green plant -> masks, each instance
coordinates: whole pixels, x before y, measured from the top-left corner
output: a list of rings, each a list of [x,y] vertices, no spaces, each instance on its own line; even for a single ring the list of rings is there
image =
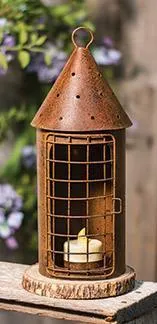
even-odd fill
[[[37,247],[37,236],[36,221],[37,213],[36,202],[37,198],[36,177],[35,148],[35,130],[29,125],[38,108],[38,102],[42,100],[49,88],[47,84],[47,74],[50,75],[50,80],[52,84],[58,75],[67,55],[71,51],[69,37],[73,28],[80,24],[92,27],[88,20],[84,5],[84,1],[73,1],[69,0],[66,4],[55,6],[46,7],[38,0],[34,1],[26,0],[1,0],[0,5],[0,74],[2,79],[10,65],[17,61],[19,62],[19,67],[23,69],[24,83],[26,85],[30,83],[32,85],[26,89],[22,99],[20,99],[18,106],[11,106],[9,109],[1,106],[0,117],[0,144],[11,139],[12,147],[9,157],[0,170],[0,184],[11,184],[23,201],[22,211],[24,214],[24,220],[17,235],[25,251],[30,251],[34,253]],[[39,74],[39,78],[34,78],[34,74]],[[42,78],[42,85],[40,82]]]

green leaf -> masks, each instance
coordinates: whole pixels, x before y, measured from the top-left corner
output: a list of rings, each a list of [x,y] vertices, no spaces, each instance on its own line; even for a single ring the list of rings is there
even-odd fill
[[[87,21],[85,22],[84,23],[84,27],[86,27],[90,29],[91,29],[92,32],[95,32],[95,28],[92,22],[88,21]]]
[[[1,51],[0,53],[0,66],[5,70],[7,70],[8,66],[7,60],[5,56]]]
[[[86,15],[84,11],[85,10],[81,10],[77,11],[71,12],[66,15],[64,15],[63,19],[66,24],[72,26],[76,25],[76,22],[81,20],[81,21],[85,19]]]
[[[44,35],[40,37],[39,37],[35,44],[36,46],[40,46],[44,44],[43,43],[46,41],[47,37],[48,36]]]
[[[5,178],[9,177],[10,179],[13,178],[16,180],[16,176],[18,173],[20,169],[21,157],[21,152],[22,148],[26,145],[27,141],[26,143],[27,139],[26,136],[21,135],[23,136],[19,137],[15,144],[14,148],[13,146],[13,151],[11,155],[9,160],[7,160],[6,164],[1,168],[0,173],[0,177]]]
[[[31,41],[32,44],[36,44],[36,42],[38,38],[38,34],[37,33],[33,33],[30,35]]]
[[[23,45],[27,42],[28,38],[28,34],[26,30],[27,29],[22,28],[19,33],[19,41],[21,45]]]
[[[39,24],[38,26],[37,24],[37,29],[40,30],[44,30],[45,29],[45,25],[43,24]]]
[[[4,33],[3,32],[0,28],[0,44],[2,42]]]
[[[48,66],[51,65],[52,61],[52,57],[49,52],[46,52],[44,56],[44,60],[47,66],[48,64]]]
[[[32,234],[30,238],[29,247],[32,249],[37,248],[38,244],[38,239],[37,232],[34,231],[33,236]]]
[[[12,118],[16,117],[17,113],[17,109],[15,107],[11,107],[13,108],[9,108],[11,109],[9,110],[7,116],[8,114],[8,119],[12,119]]]
[[[30,181],[29,180],[29,175],[27,174],[23,174],[21,177],[21,184],[24,185],[28,185]]]
[[[105,70],[104,68],[104,75],[107,80],[109,80],[113,79],[114,74],[113,73],[113,68],[111,67],[107,68],[107,66]]]
[[[60,17],[65,15],[69,13],[70,11],[70,9],[69,4],[63,4],[56,6],[52,7],[52,11],[54,15]]]
[[[29,64],[30,60],[30,55],[27,51],[23,50],[22,50],[20,51],[19,51],[18,55],[18,59],[22,68],[28,67],[26,66]]]
[[[16,182],[18,186],[19,184],[19,179],[18,181],[19,173],[21,178],[23,174],[23,170],[20,169],[21,163],[21,153],[22,149],[25,145],[29,145],[35,142],[35,132],[32,133],[34,134],[30,134],[30,132],[28,132],[28,125],[23,132],[19,135],[18,136],[14,142],[14,146],[12,148],[12,155],[11,153],[9,159],[7,159],[5,164],[0,169],[0,179],[5,179],[10,181],[15,184]],[[15,135],[13,131],[13,139],[15,140],[14,135]],[[11,129],[11,124],[10,127]],[[1,128],[0,130],[1,132]]]

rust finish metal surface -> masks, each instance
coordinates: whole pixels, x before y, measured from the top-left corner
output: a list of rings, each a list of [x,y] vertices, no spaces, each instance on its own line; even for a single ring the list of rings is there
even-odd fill
[[[124,148],[125,142],[125,130],[115,131],[109,133],[80,135],[76,134],[51,133],[43,130],[38,130],[38,188],[38,203],[39,209],[38,213],[39,231],[39,269],[40,273],[49,277],[54,276],[66,278],[86,278],[90,279],[98,277],[97,279],[112,277],[120,275],[125,272],[125,152]],[[63,257],[64,256],[63,245],[66,240],[76,239],[79,230],[84,227],[86,228],[86,234],[88,238],[95,238],[101,240],[103,244],[104,265],[98,268],[91,262],[86,263],[78,269],[72,266],[70,262],[68,267],[65,267]],[[120,163],[115,162],[120,158]]]
[[[37,136],[36,140],[37,144],[37,186],[38,190],[37,194],[38,200],[38,244],[39,266],[39,271],[44,274],[44,269],[46,269],[47,265],[47,221],[46,216],[47,218],[46,211],[46,154],[45,156],[46,149],[45,132],[38,130],[37,131]]]
[[[32,122],[32,126],[37,128],[58,131],[78,132],[95,131],[109,130],[126,128],[132,125],[131,121],[123,109],[109,85],[100,72],[96,63],[88,48],[74,46],[75,48],[63,70],[42,104]]]
[[[89,267],[90,269],[95,268],[93,269],[98,268],[102,268],[103,264],[103,261],[93,262],[84,263],[80,263],[72,262],[64,261],[64,267],[70,270],[77,271],[84,270],[82,271],[86,270],[88,273]],[[99,272],[98,273],[99,275]]]
[[[88,49],[92,40],[84,47],[78,47],[75,38],[75,30],[72,36],[75,49],[58,79],[46,98],[32,122],[33,126],[37,127],[37,156],[38,192],[39,271],[41,275],[66,279],[97,280],[106,280],[123,275],[126,269],[125,262],[125,128],[131,126],[131,122],[106,81],[102,77],[93,58]],[[74,252],[70,251],[70,241],[78,239],[78,234],[82,229],[86,230],[81,235],[86,245],[85,251]],[[94,252],[89,251],[89,242],[94,239],[101,245],[102,250]],[[83,256],[83,262],[76,262],[78,254]],[[65,244],[67,248],[66,253],[64,248]]]

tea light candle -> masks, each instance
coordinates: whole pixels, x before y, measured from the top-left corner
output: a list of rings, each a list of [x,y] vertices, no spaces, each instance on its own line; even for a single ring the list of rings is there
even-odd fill
[[[87,253],[87,240],[88,240],[88,262],[97,262],[102,260],[103,258],[102,250],[103,252],[102,246],[102,242],[99,240],[95,239],[87,239],[87,238],[85,235],[85,228],[83,228],[78,234],[78,238],[75,240],[70,240],[69,243],[69,262],[78,263],[86,263],[87,261],[87,255],[82,253]],[[64,244],[64,261],[68,261],[68,242],[67,240]],[[75,254],[75,253],[79,253],[80,254]],[[90,254],[93,253],[95,254]]]

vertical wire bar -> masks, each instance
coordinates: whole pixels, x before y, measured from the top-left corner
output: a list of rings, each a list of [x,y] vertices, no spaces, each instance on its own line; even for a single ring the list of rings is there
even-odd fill
[[[55,201],[53,198],[52,203],[52,212],[53,218],[52,216],[53,226],[53,231],[52,229],[53,235],[53,270],[55,270],[55,235],[54,237],[55,231]],[[53,164],[52,179],[53,179],[52,182],[53,188],[52,186],[53,193],[53,197],[55,197],[55,161],[54,163],[55,157],[55,142],[56,138],[54,134],[53,149]]]
[[[112,135],[113,143],[111,147],[112,147],[113,164],[112,169],[113,175],[112,173],[113,177],[113,198],[115,198],[116,192],[116,144],[115,139]],[[112,259],[112,268],[111,275],[115,270],[115,213],[112,214],[113,216],[113,242]],[[114,211],[115,212],[115,208]]]
[[[106,200],[107,199],[106,196],[106,181],[104,181],[104,197],[105,195],[104,204],[104,212],[105,210],[104,219],[104,248],[103,259],[104,273],[105,275],[106,261],[106,223],[107,219],[106,214],[107,210],[106,212],[107,205]],[[107,175],[106,169],[107,167],[105,162],[106,160],[106,149],[107,149],[106,145],[105,141],[106,143],[106,138],[104,137],[103,149],[103,153],[104,167],[104,180],[106,179],[106,175]]]
[[[51,200],[47,198],[46,214],[47,220],[47,267],[52,266],[52,254],[49,252],[51,248],[51,236],[49,235],[48,234],[51,227],[51,220],[48,214],[51,209]],[[49,158],[51,151],[51,149],[54,147],[48,143],[47,142],[46,150],[46,154]],[[49,180],[47,180],[46,185],[46,191],[47,197],[49,196],[50,192],[50,188],[51,184]],[[47,175],[50,175],[50,161],[48,161],[46,167],[46,171]]]
[[[47,197],[46,206],[46,211],[47,227],[46,225],[47,229],[47,235],[46,233],[47,237],[47,268],[49,265],[49,239],[50,241],[48,233],[49,231],[49,225],[50,219],[48,215],[48,214],[51,210],[50,209],[50,201]],[[47,179],[46,184],[46,195],[48,196],[50,193],[50,183]],[[48,161],[46,161],[46,173],[49,177],[50,169],[50,162]],[[46,143],[46,154],[48,160],[49,158],[49,145],[50,144]]]
[[[71,173],[71,166],[70,162],[71,158],[70,153],[71,155],[71,144],[70,146],[71,141],[71,137],[69,137],[68,142],[69,142],[68,145],[68,209],[67,226],[67,234],[68,248],[68,252],[67,250],[68,256],[68,270],[70,270],[70,261],[69,263],[70,255],[70,237],[69,239],[70,231],[70,217],[69,219],[70,213],[70,195],[71,197],[70,193],[71,189],[70,187],[71,183],[70,185]],[[70,275],[69,271],[68,274],[69,275]]]
[[[86,168],[86,181],[87,179],[86,184],[86,216],[89,216],[89,199],[88,201],[89,195],[89,181],[88,183],[89,177],[89,162],[88,164],[89,160],[89,147],[90,137],[87,137],[87,158],[86,163],[87,161]],[[89,218],[86,218],[86,227],[87,243],[87,267],[89,271],[89,241],[88,237],[89,231]],[[88,276],[88,273],[87,274]]]

